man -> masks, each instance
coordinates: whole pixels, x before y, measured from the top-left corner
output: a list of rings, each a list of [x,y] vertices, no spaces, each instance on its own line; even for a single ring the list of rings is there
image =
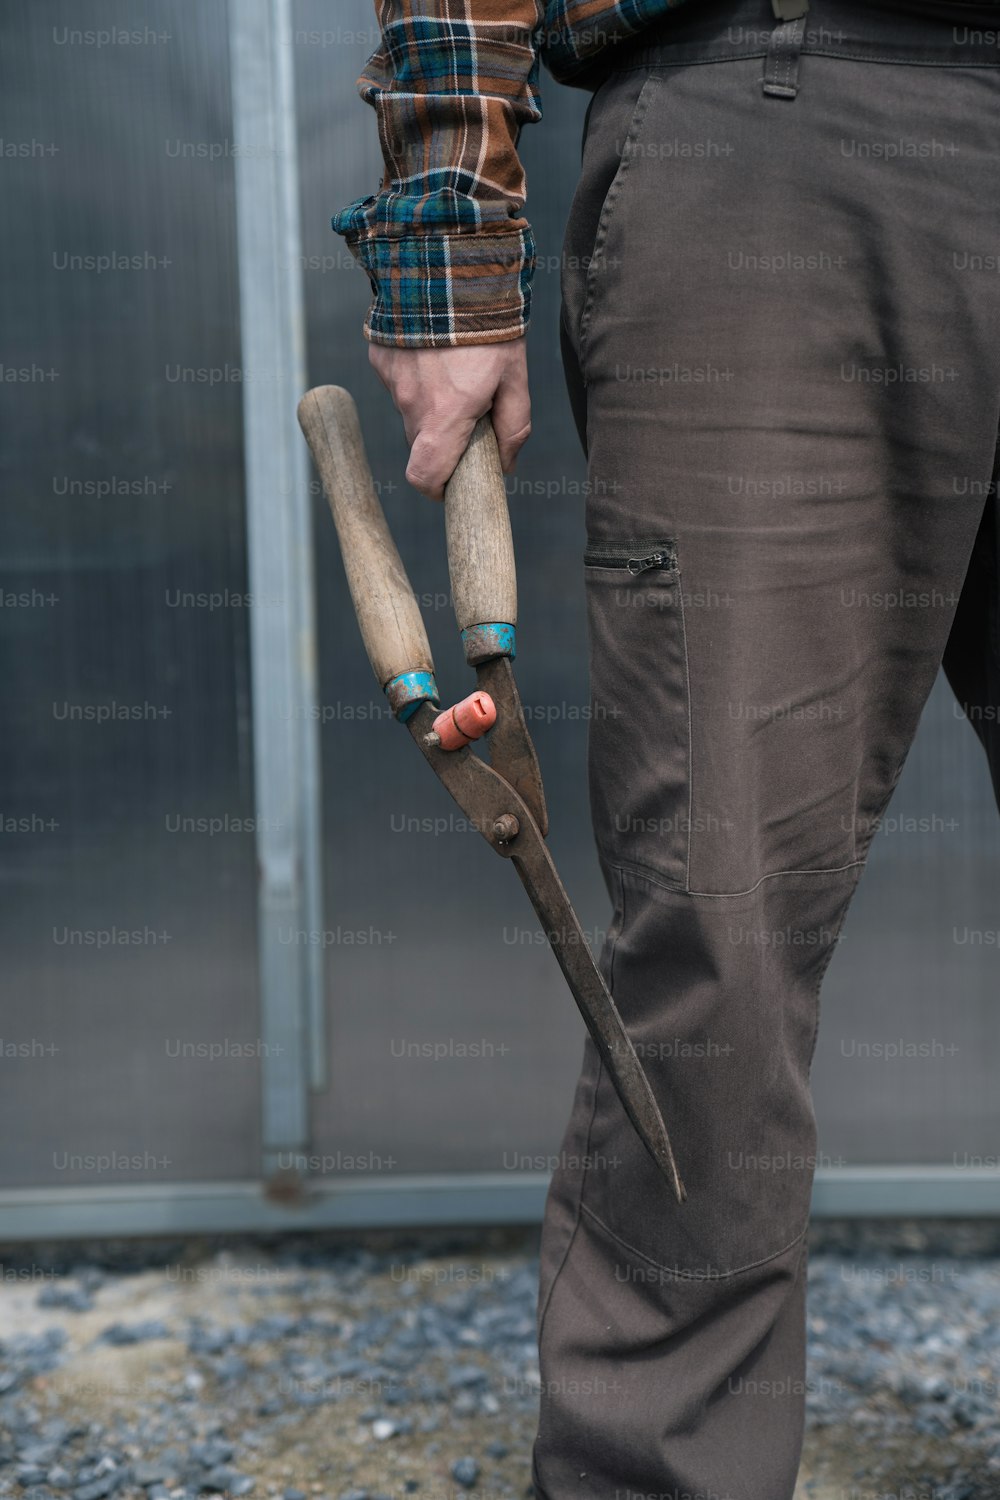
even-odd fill
[[[1000,621],[996,482],[1000,381],[1000,58],[993,7],[934,0],[809,0],[645,0],[380,0],[383,41],[359,85],[377,113],[387,166],[383,190],[334,219],[372,279],[375,298],[366,323],[372,361],[402,414],[411,449],[407,478],[438,499],[478,417],[489,409],[507,468],[530,432],[525,346],[532,251],[516,144],[521,125],[538,119],[537,63],[594,92],[563,262],[562,352],[590,474],[585,567],[595,714],[589,740],[595,837],[616,912],[601,962],[663,1110],[689,1197],[678,1205],[645,1154],[589,1041],[544,1220],[538,1316],[543,1397],[532,1471],[539,1500],[642,1495],[791,1500],[803,1429],[805,1241],[816,1140],[809,1085],[822,976],[940,663],[980,737],[1000,790]]]

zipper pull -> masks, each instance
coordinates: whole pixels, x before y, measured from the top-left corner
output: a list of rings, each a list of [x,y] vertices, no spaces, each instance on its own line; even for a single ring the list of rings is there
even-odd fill
[[[629,559],[626,565],[630,574],[636,575],[650,568],[664,566],[666,561],[666,554],[660,550],[645,557]]]

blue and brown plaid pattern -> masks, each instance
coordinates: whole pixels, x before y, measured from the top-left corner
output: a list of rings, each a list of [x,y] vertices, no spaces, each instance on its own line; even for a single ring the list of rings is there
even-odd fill
[[[370,277],[374,296],[364,331],[373,342],[408,347],[494,342],[516,338],[526,330],[535,245],[523,211],[526,189],[516,143],[522,126],[540,119],[539,63],[542,58],[557,80],[571,82],[610,44],[629,38],[683,0],[471,0],[374,0],[383,41],[358,81],[359,93],[376,111],[386,172],[379,192],[349,204],[332,221]]]

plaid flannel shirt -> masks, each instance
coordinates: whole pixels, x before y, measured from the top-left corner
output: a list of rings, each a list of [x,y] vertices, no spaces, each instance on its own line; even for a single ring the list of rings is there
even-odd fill
[[[523,210],[526,192],[517,146],[521,126],[540,119],[539,59],[560,82],[576,82],[606,45],[628,38],[685,0],[374,0],[382,39],[358,82],[359,93],[376,111],[386,172],[379,192],[349,204],[332,221],[370,277],[374,298],[364,325],[371,342],[406,347],[471,344],[511,340],[526,331],[535,245]]]

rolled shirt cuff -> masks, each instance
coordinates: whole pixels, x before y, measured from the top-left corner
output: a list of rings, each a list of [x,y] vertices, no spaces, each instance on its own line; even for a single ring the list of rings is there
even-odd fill
[[[524,335],[530,316],[531,283],[536,251],[530,227],[523,220],[520,226],[485,232],[398,234],[345,232],[347,245],[370,278],[374,299],[364,322],[364,334],[371,342],[398,347],[429,347],[509,341]]]

